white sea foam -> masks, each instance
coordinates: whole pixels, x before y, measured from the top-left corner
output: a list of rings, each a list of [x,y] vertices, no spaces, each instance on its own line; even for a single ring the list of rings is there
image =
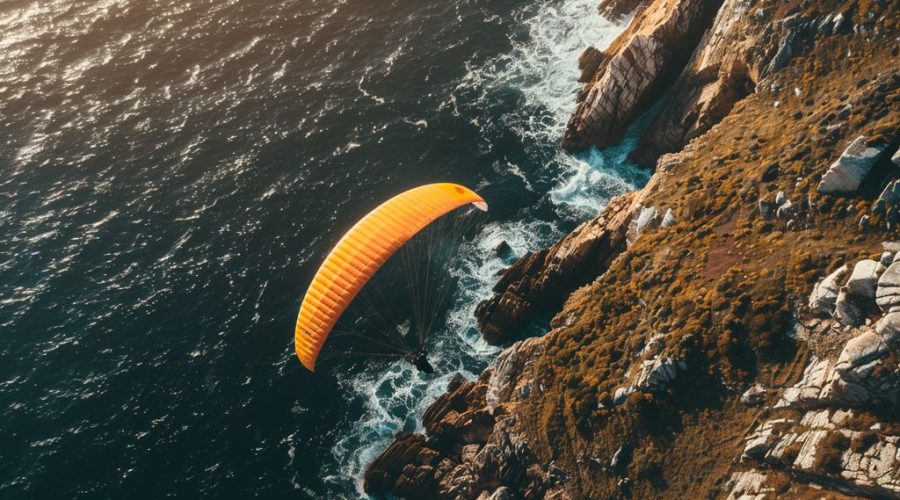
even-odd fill
[[[523,115],[517,123],[509,124],[526,145],[551,146],[552,156],[543,163],[524,170],[533,177],[541,170],[554,169],[559,173],[554,188],[549,192],[551,201],[558,206],[573,209],[579,219],[593,215],[604,207],[613,196],[632,190],[645,181],[647,177],[627,160],[627,155],[635,147],[637,131],[633,131],[618,145],[601,151],[596,149],[571,155],[554,146],[560,143],[567,123],[575,104],[575,93],[584,85],[577,81],[580,75],[576,62],[582,51],[590,45],[602,49],[608,46],[627,24],[628,20],[614,22],[597,15],[595,0],[572,0],[543,6],[529,17],[520,21],[526,28],[529,35],[522,41],[513,42],[513,50],[477,67],[471,67],[460,88],[478,89],[484,101],[500,89],[514,89],[524,97]],[[511,173],[522,178],[530,186],[530,180],[519,170]]]

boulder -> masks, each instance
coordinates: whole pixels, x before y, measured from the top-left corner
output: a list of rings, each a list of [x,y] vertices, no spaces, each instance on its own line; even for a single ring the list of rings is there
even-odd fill
[[[900,260],[895,260],[882,274],[878,280],[875,297],[876,302],[879,308],[884,312],[893,311],[900,311]]]
[[[636,234],[641,234],[646,230],[655,226],[658,213],[656,208],[651,206],[652,207],[642,207],[636,218],[635,225],[635,230]]]
[[[671,208],[666,211],[661,223],[661,227],[668,228],[675,225],[677,221],[675,217]]]
[[[823,176],[817,188],[821,194],[851,194],[856,192],[862,182],[875,165],[879,158],[887,148],[885,144],[867,145],[866,137],[860,136],[852,142],[829,168]]]
[[[765,401],[766,390],[760,383],[756,383],[741,395],[741,402],[747,406],[759,406]]]
[[[665,390],[671,381],[675,379],[679,371],[685,369],[684,362],[676,360],[670,357],[657,355],[649,359],[644,359],[633,366],[627,377],[631,382],[615,390],[613,399],[616,404],[622,403],[630,394],[640,391],[647,392]]]
[[[502,258],[507,256],[512,253],[512,249],[508,243],[503,239],[494,249],[494,254],[497,256]]]
[[[896,179],[888,183],[877,199],[875,204],[881,204],[884,208],[900,206],[900,179]]]
[[[858,262],[854,267],[852,272],[846,284],[848,293],[864,299],[875,299],[876,287],[879,278],[877,274],[878,262],[867,259]]]
[[[884,341],[881,335],[874,330],[866,330],[861,334],[849,340],[842,351],[835,365],[835,369],[840,375],[845,376],[852,370],[867,364],[874,359],[881,357],[887,353],[888,346]]]
[[[809,306],[813,314],[819,316],[830,316],[834,309],[840,287],[840,284],[849,271],[849,265],[844,265],[834,271],[815,286],[809,298]]]
[[[783,219],[792,219],[796,214],[796,209],[790,200],[785,200],[778,208],[776,212],[776,217]]]
[[[858,326],[862,324],[864,319],[864,311],[856,296],[849,293],[847,287],[841,287],[837,296],[833,317],[839,321],[842,325],[849,326]]]
[[[611,20],[618,20],[636,10],[643,0],[601,0],[599,7],[600,13]]]
[[[900,312],[892,312],[882,317],[876,324],[875,330],[881,337],[887,346],[892,349],[895,348],[900,341]]]

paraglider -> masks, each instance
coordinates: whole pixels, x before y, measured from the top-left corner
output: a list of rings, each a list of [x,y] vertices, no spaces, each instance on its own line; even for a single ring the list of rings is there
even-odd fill
[[[314,371],[317,359],[329,335],[340,317],[383,264],[414,236],[438,218],[460,207],[471,204],[483,211],[487,211],[487,204],[477,193],[461,185],[449,183],[436,183],[413,188],[390,199],[367,214],[344,235],[330,252],[316,273],[307,291],[298,314],[295,330],[295,351],[301,363],[310,371]],[[419,352],[411,352],[407,358],[418,370],[428,373],[435,371],[427,359],[424,347],[420,345]]]

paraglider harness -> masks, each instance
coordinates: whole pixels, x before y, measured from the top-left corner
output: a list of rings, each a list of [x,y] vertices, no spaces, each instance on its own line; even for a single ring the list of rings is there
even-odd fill
[[[434,369],[427,359],[427,353],[424,347],[420,347],[418,351],[413,352],[408,355],[406,359],[419,371],[429,374],[434,373]]]

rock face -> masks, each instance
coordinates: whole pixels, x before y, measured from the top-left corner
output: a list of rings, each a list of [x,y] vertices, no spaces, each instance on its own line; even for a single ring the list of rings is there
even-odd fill
[[[638,164],[653,165],[662,154],[679,150],[692,139],[704,133],[727,116],[738,101],[755,92],[759,81],[768,75],[788,65],[792,59],[810,44],[820,20],[794,15],[778,17],[779,3],[771,1],[725,0],[718,11],[711,28],[702,38],[697,49],[673,86],[671,96],[663,105],[658,115],[640,138],[639,146],[631,156]]]
[[[526,255],[504,272],[494,289],[495,295],[479,304],[476,310],[478,324],[486,340],[494,344],[505,342],[514,336],[516,329],[532,318],[540,306],[548,309],[560,306],[568,293],[601,273],[613,258],[625,248],[628,225],[638,204],[639,193],[632,193],[613,200],[598,217],[585,223],[550,248]]]
[[[568,125],[563,146],[570,150],[582,148],[592,145],[603,147],[617,142],[630,122],[660,96],[665,87],[676,77],[712,19],[717,3],[698,0],[651,0],[638,12],[625,32],[604,52],[605,56],[596,67],[592,78],[580,95],[579,104]],[[632,6],[631,2],[611,2],[610,5],[625,5]]]
[[[661,154],[678,150],[691,138],[703,133],[729,113],[736,102],[755,90],[758,70],[748,64],[744,47],[737,51],[735,46],[745,35],[738,34],[740,23],[752,3],[745,0],[726,0],[719,9],[711,28],[699,43],[700,50],[692,56],[685,69],[674,84],[672,96],[665,104],[640,140],[640,146],[631,157],[640,164],[653,165]]]
[[[894,497],[900,495],[900,474],[898,452],[900,436],[883,436],[867,430],[855,430],[845,427],[855,415],[853,411],[823,409],[805,412],[801,419],[783,418],[766,421],[747,437],[744,452],[744,461],[762,463],[771,468],[788,470],[836,487],[846,493],[863,496]],[[733,477],[729,485],[732,494],[729,498],[752,494],[761,494],[760,471],[746,471],[744,476]],[[850,443],[860,443],[852,447]]]
[[[883,144],[868,146],[866,137],[860,136],[855,139],[844,151],[823,176],[818,186],[818,191],[823,194],[842,194],[855,193],[859,188],[865,178],[875,165],[879,158],[885,151],[887,146]]]
[[[398,433],[391,445],[368,466],[364,476],[364,489],[368,494],[378,496],[392,495],[411,498],[496,499],[513,498],[538,499],[552,493],[554,485],[554,470],[552,465],[545,468],[537,463],[528,443],[518,434],[514,417],[506,416],[505,406],[529,399],[531,382],[528,378],[527,367],[542,352],[544,338],[533,338],[516,344],[505,350],[493,367],[488,369],[474,382],[453,378],[446,392],[428,408],[423,417],[426,435],[404,432]]]
[[[878,280],[876,294],[876,302],[878,306],[882,311],[887,312],[891,311],[895,312],[900,311],[900,261],[895,260],[884,272]]]

